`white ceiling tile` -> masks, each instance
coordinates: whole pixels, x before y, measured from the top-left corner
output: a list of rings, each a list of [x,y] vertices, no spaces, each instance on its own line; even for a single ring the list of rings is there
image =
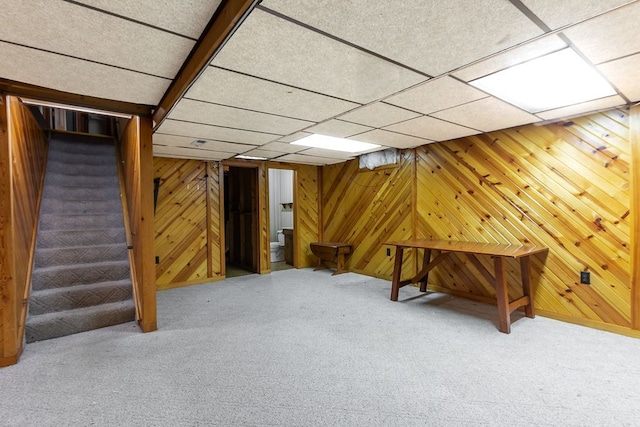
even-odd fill
[[[323,149],[319,148],[310,148],[304,151],[304,155],[320,157],[339,159],[346,160],[351,159],[355,157],[354,153],[343,152],[339,151]]]
[[[420,116],[419,114],[389,105],[381,102],[377,102],[363,107],[351,112],[345,114],[339,117],[339,119],[373,127],[381,127]]]
[[[158,133],[191,137],[194,139],[206,139],[244,144],[257,145],[262,145],[275,140],[280,137],[278,135],[235,129],[168,119],[167,118],[157,130]]]
[[[155,145],[153,147],[153,155],[159,157],[176,157],[194,159],[210,160],[217,161],[230,158],[234,156],[234,154],[199,149],[194,147],[190,148]]]
[[[354,108],[360,104],[353,103],[249,76],[209,66],[189,90],[185,96],[189,98],[258,111],[311,121],[321,121]]]
[[[567,47],[566,43],[556,35],[550,35],[529,43],[524,44],[516,48],[511,49],[506,52],[493,56],[457,71],[453,75],[458,78],[467,82],[507,68],[514,65],[563,49]]]
[[[2,40],[111,65],[173,79],[194,45],[194,41],[183,37],[171,34],[81,6],[60,0],[5,0],[2,6],[2,22],[12,25],[0,25],[0,40]]]
[[[400,6],[397,2],[383,1],[355,0],[336,2],[285,0],[264,0],[261,5],[292,17],[309,25],[399,62],[435,76],[542,34],[542,30],[537,26],[508,1],[496,0],[475,1],[461,0],[436,1],[404,0]]]
[[[290,135],[277,139],[278,142],[290,143],[310,135],[312,134],[308,132],[297,132]]]
[[[612,9],[616,7],[631,2],[628,0],[564,0],[560,1],[554,0],[521,0],[531,11],[552,29],[556,29],[569,24],[576,23]]]
[[[414,136],[435,141],[443,141],[471,135],[479,133],[477,130],[427,116],[424,116],[414,119],[390,126],[385,128],[387,130]]]
[[[278,151],[274,151],[265,149],[262,147],[248,151],[247,151],[241,154],[248,156],[260,157],[270,159],[272,159],[282,155],[286,153],[283,153]]]
[[[277,158],[277,161],[281,162],[292,163],[308,164],[313,165],[325,165],[330,164],[341,163],[346,160],[332,158],[313,156],[309,156],[302,154],[287,154],[287,155]]]
[[[493,97],[489,97],[446,110],[433,114],[436,117],[486,132],[532,123],[540,121],[537,117]]]
[[[293,145],[288,143],[275,142],[271,142],[260,147],[265,150],[274,151],[282,153],[295,153],[307,149],[308,147],[301,146],[297,145]]]
[[[450,77],[444,77],[437,79],[431,80],[423,84],[386,99],[386,102],[416,111],[427,114],[489,96],[487,94],[475,88]]]
[[[7,79],[67,92],[95,97],[142,104],[154,105],[158,103],[171,82],[170,80],[108,66],[47,52],[14,45],[0,41],[0,76]]]
[[[256,147],[256,145],[250,145],[231,143],[205,139],[203,138],[197,138],[164,134],[155,132],[153,135],[153,143],[158,145],[191,148],[196,148],[190,144],[196,140],[202,140],[206,142],[201,146],[197,148],[212,151],[227,152],[236,154],[245,152]]]
[[[363,104],[368,103],[425,80],[423,76],[285,20],[259,10],[254,10],[212,62],[214,65],[290,85]]]
[[[583,53],[594,63],[597,64],[624,56],[640,52],[640,39],[637,35],[637,27],[640,20],[640,2],[606,14],[602,16],[575,26],[563,32],[577,47]]]
[[[640,101],[640,82],[638,74],[638,70],[640,70],[640,54],[630,56],[603,64],[597,67],[613,85],[625,96],[632,102]]]
[[[373,128],[357,124],[334,119],[306,129],[307,132],[324,135],[338,137],[342,138],[365,132],[370,130]]]
[[[570,106],[547,111],[538,113],[535,114],[545,120],[554,120],[563,118],[572,117],[577,115],[611,108],[625,104],[624,99],[617,95],[608,97]]]
[[[377,129],[349,138],[349,139],[376,144],[384,146],[402,149],[418,147],[419,146],[428,144],[434,142],[431,140],[393,132],[381,129]]]
[[[134,1],[126,0],[75,0],[81,3],[103,10],[157,27],[165,29],[197,40],[222,1],[220,0],[138,0]]]
[[[312,122],[278,116],[214,104],[184,98],[179,101],[174,109],[170,113],[169,118],[219,126],[228,127],[253,131],[286,135],[314,124]]]

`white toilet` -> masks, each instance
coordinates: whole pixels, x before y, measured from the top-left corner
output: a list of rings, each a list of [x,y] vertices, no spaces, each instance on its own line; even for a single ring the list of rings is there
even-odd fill
[[[271,262],[275,262],[284,261],[284,235],[282,230],[277,230],[277,236],[278,242],[270,242],[270,258]]]

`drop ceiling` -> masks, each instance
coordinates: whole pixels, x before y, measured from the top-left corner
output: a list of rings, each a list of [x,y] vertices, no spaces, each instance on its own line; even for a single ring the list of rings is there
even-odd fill
[[[509,127],[556,120],[640,101],[640,79],[636,78],[640,60],[640,39],[634,31],[640,19],[640,1],[570,0],[559,2],[552,0],[451,0],[444,2],[405,0],[400,7],[397,2],[282,0],[255,1],[253,8],[161,122],[154,125],[154,155],[219,161],[241,154],[286,162],[321,165],[345,161],[354,155],[289,144],[314,132],[378,144],[381,148],[407,148]],[[217,9],[228,2],[205,0],[145,0],[134,2],[122,0],[4,0],[0,13],[3,24],[0,29],[0,78],[91,97],[157,106],[187,60]],[[612,85],[615,94],[532,114],[469,84],[474,80],[563,49],[572,49]],[[206,141],[198,146],[192,145],[195,140]]]

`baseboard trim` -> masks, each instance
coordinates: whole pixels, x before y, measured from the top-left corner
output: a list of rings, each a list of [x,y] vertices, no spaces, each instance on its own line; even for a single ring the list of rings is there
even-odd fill
[[[210,277],[206,278],[180,282],[165,284],[157,284],[156,289],[160,291],[165,290],[176,288],[205,284],[206,283],[219,281],[225,279],[225,276],[216,276],[214,277]]]
[[[579,318],[575,318],[568,316],[544,310],[536,309],[535,311],[536,315],[582,326],[627,336],[635,338],[640,338],[640,331],[627,327],[605,323],[588,319]]]

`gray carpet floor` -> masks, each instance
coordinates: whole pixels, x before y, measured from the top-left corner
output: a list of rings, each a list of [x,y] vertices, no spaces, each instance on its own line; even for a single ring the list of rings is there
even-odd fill
[[[402,288],[399,302],[389,302],[390,282],[350,273],[332,277],[330,270],[314,272],[307,268],[234,278],[219,282],[158,293],[159,331],[142,335],[133,322],[56,339],[28,344],[19,365],[0,369],[0,424],[7,426],[81,426],[96,425],[185,426],[232,425],[251,426],[298,425],[321,426],[636,426],[640,424],[640,340],[542,318],[515,320],[510,336],[497,332],[495,307],[441,294],[422,295],[415,288]]]

